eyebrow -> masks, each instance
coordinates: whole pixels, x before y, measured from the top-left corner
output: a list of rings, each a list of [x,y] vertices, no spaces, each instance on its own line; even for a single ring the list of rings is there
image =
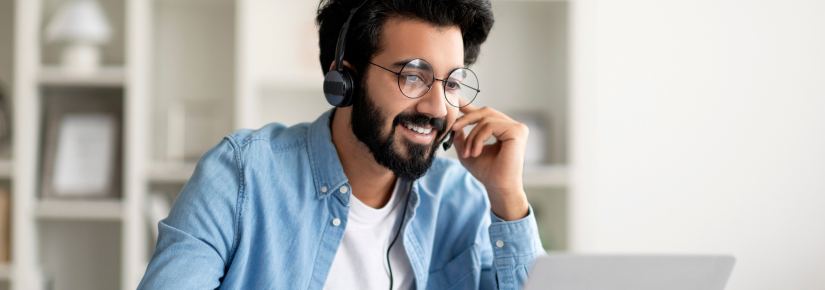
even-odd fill
[[[412,59],[407,59],[398,61],[392,64],[393,67],[398,67],[398,68],[402,67],[407,63],[417,58],[410,58]]]

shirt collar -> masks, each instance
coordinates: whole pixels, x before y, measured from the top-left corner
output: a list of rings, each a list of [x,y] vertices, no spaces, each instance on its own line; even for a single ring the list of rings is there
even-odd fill
[[[308,133],[308,150],[310,163],[314,177],[313,177],[316,193],[316,197],[319,199],[323,198],[330,194],[333,190],[338,191],[348,180],[344,172],[334,144],[331,138],[331,119],[334,108],[323,114],[311,124]]]
[[[331,138],[331,124],[332,118],[335,108],[332,108],[323,114],[311,124],[308,133],[308,146],[309,156],[317,198],[321,199],[327,196],[333,191],[337,191],[349,181],[344,172],[334,144]],[[410,194],[410,201],[411,211],[407,214],[410,219],[415,215],[415,211],[420,202],[418,188],[419,180],[413,182]],[[335,194],[344,205],[349,205],[349,195]]]

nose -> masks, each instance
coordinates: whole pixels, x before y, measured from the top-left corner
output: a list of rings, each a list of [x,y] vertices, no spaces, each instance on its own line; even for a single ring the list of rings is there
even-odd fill
[[[432,118],[445,118],[448,112],[446,98],[444,94],[444,81],[437,80],[433,82],[432,86],[428,92],[420,98],[416,106],[416,110],[420,113],[427,115]]]

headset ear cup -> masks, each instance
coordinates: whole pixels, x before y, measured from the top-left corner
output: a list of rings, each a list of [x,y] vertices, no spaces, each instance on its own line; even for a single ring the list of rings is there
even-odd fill
[[[350,70],[346,69],[341,73],[344,83],[345,83],[344,87],[344,91],[343,98],[341,102],[337,107],[347,107],[352,105],[353,97],[354,93],[356,90],[356,84],[355,80],[354,75]]]
[[[344,71],[329,71],[325,76],[323,88],[325,97],[330,105],[338,107],[346,107],[352,104],[352,96],[355,90],[352,74],[350,71],[345,69]]]

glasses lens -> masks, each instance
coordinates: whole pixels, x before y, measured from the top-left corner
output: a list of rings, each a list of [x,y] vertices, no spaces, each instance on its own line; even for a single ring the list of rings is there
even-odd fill
[[[399,87],[404,95],[410,98],[419,98],[428,92],[433,80],[433,70],[431,65],[426,61],[422,59],[415,59],[406,64],[399,73],[398,80]]]
[[[474,101],[478,94],[479,90],[479,84],[477,76],[469,69],[460,68],[462,69],[457,69],[452,72],[444,85],[445,95],[449,104],[455,107],[463,107],[468,105]]]

